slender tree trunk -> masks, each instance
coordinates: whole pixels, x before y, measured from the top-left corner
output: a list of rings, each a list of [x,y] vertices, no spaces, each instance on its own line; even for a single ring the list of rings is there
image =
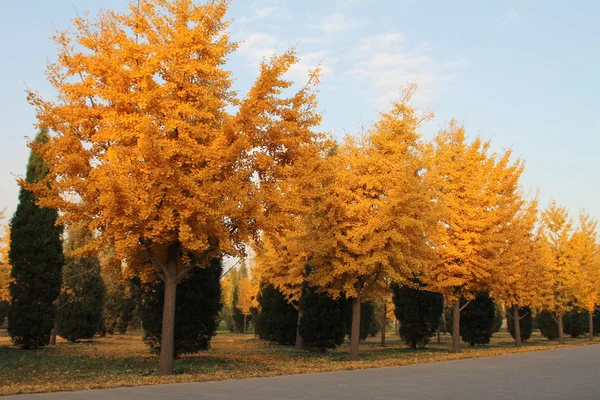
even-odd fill
[[[399,335],[399,321],[396,319],[394,322],[394,324],[395,334]]]
[[[561,312],[558,316],[558,321],[559,339],[559,344],[564,344],[564,338],[563,319],[563,315]]]
[[[58,314],[60,311],[60,297],[58,297],[55,302],[56,309],[56,313],[54,321],[53,328],[51,334],[51,339],[50,344],[54,346],[55,344],[56,346],[57,332],[57,328]]]
[[[359,361],[359,350],[360,328],[361,302],[359,295],[352,299],[352,318],[350,346],[350,361]]]
[[[438,325],[437,334],[437,344],[440,344],[441,342],[441,340],[440,329]]]
[[[591,312],[589,312],[589,340],[592,341],[594,340],[594,327],[593,322],[593,311]]]
[[[446,317],[446,313],[447,305],[444,301],[444,307],[442,312],[441,323],[442,324],[441,329],[444,333],[448,333]]]
[[[295,348],[300,351],[303,347],[303,339],[300,333],[300,325],[303,313],[303,312],[302,308],[299,308],[298,311],[297,325],[296,332],[296,339]]]
[[[521,347],[521,333],[520,324],[519,307],[516,303],[514,306],[513,304],[513,315],[514,321],[515,337],[516,347]]]
[[[168,248],[168,258],[166,267],[167,269],[164,273],[164,281],[165,285],[164,298],[164,302],[161,337],[161,345],[158,375],[169,375],[173,374],[174,368],[174,336],[175,318],[177,282],[179,255],[179,244],[171,244]]]
[[[453,317],[452,348],[452,352],[457,353],[461,352],[460,335],[460,301],[458,298],[453,305]]]
[[[57,334],[57,323],[55,319],[51,335],[51,340],[50,344],[54,346],[55,344],[56,346]]]
[[[383,306],[382,321],[381,342],[381,346],[384,347],[386,346],[386,332],[388,323],[387,314],[387,305],[385,300],[384,298]]]
[[[243,332],[244,334],[247,333],[247,317],[244,313],[243,318]]]

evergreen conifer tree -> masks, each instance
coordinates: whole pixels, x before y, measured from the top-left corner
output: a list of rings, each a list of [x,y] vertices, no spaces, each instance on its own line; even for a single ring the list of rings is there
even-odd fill
[[[82,339],[90,339],[100,330],[102,323],[102,313],[105,290],[104,283],[101,276],[99,258],[94,256],[80,257],[73,256],[73,251],[85,245],[91,240],[92,236],[82,224],[70,227],[65,250],[67,256],[65,265],[63,269],[63,284],[61,294],[58,301],[57,330],[60,336],[72,342]]]
[[[525,342],[530,339],[533,329],[533,318],[531,309],[527,306],[521,307],[519,309],[520,328],[521,342]],[[514,340],[515,337],[514,311],[512,307],[507,307],[507,312],[506,314],[508,329]]]
[[[460,318],[460,335],[463,341],[472,346],[479,344],[489,344],[493,331],[495,314],[495,304],[488,292],[479,292],[470,303],[461,313]],[[467,300],[461,299],[461,308]]]
[[[588,333],[589,325],[589,311],[576,307],[569,312],[565,314],[564,319],[564,333],[569,334],[573,338],[577,338],[582,336]]]
[[[283,294],[271,285],[263,284],[258,296],[259,310],[256,317],[255,332],[261,339],[275,342],[282,345],[294,345],[296,340],[298,312],[294,307],[287,302]]]
[[[373,303],[369,301],[361,302],[360,310],[360,330],[359,337],[360,341],[365,341],[369,335],[374,336],[379,332],[378,327],[375,322],[375,309]],[[346,333],[349,337],[351,333],[352,313],[352,302],[349,300],[342,300],[346,315]]]
[[[495,333],[500,331],[504,318],[504,314],[502,306],[500,303],[495,303],[495,307],[494,320],[492,332]]]
[[[180,283],[177,291],[176,306],[174,357],[184,354],[192,354],[209,348],[211,339],[215,336],[219,321],[219,313],[221,309],[221,295],[220,276],[222,272],[222,260],[218,258],[212,258],[209,266],[192,268],[189,273]],[[143,293],[142,310],[142,324],[145,332],[144,341],[153,351],[160,352],[162,326],[164,281],[158,279],[148,284],[142,284]]]
[[[345,304],[350,302],[340,299],[332,299],[327,293],[318,293],[312,288],[305,288],[300,301],[300,308],[304,311],[299,326],[300,333],[305,348],[323,351],[334,348],[342,344],[347,333],[348,320],[348,313]]]
[[[61,237],[63,227],[55,225],[58,215],[57,210],[38,207],[33,193],[21,187],[19,195],[19,203],[10,224],[11,229],[9,257],[9,261],[12,267],[11,274],[10,294],[11,298],[8,314],[8,332],[14,344],[24,349],[43,347],[49,344],[56,315],[56,300],[60,292],[62,267],[64,263],[64,258]],[[48,167],[33,149],[27,165],[26,182],[31,183],[38,182],[48,174]],[[35,139],[33,146],[46,143],[49,137],[47,130],[40,130]]]
[[[425,347],[438,328],[443,310],[443,298],[441,294],[435,293],[406,286],[400,286],[393,284],[392,286],[395,309],[395,315],[400,323],[399,332],[400,337],[413,349]]]
[[[550,312],[546,311],[541,311],[543,312],[539,313],[537,318],[540,331],[543,336],[548,339],[551,340],[557,339],[559,336],[559,331],[558,324],[554,316]]]

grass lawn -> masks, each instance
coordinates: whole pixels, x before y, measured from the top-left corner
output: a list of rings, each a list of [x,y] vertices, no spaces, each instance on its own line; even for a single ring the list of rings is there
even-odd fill
[[[141,385],[164,383],[189,382],[305,373],[389,366],[398,366],[465,358],[481,357],[589,344],[588,339],[567,339],[564,347],[542,338],[538,332],[520,349],[515,348],[512,338],[504,331],[495,334],[490,345],[471,348],[467,346],[461,354],[454,354],[449,351],[451,337],[443,334],[441,344],[437,344],[435,339],[425,350],[409,350],[395,334],[388,334],[387,347],[381,347],[377,338],[369,338],[367,342],[361,345],[361,362],[348,362],[347,344],[326,354],[298,351],[288,347],[275,345],[256,339],[251,334],[243,335],[219,331],[210,350],[196,355],[183,357],[175,362],[176,376],[156,377],[157,356],[149,353],[141,339],[141,333],[136,332],[74,344],[59,340],[57,345],[45,349],[24,351],[11,346],[5,330],[0,330],[0,395]]]

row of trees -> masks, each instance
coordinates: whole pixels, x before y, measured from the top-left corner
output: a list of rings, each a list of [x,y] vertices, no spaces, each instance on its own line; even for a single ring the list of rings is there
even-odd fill
[[[469,142],[462,126],[453,121],[430,142],[423,142],[417,132],[418,125],[429,115],[420,115],[408,104],[414,89],[410,86],[404,93],[404,98],[358,138],[351,137],[320,160],[311,175],[314,181],[290,180],[288,190],[298,201],[297,209],[288,209],[278,230],[264,231],[263,242],[257,249],[261,276],[285,295],[292,304],[299,304],[303,286],[308,285],[335,298],[341,296],[353,299],[353,327],[351,343],[351,359],[358,359],[358,334],[360,326],[360,304],[367,300],[380,299],[388,295],[391,283],[421,288],[443,295],[452,306],[453,351],[460,351],[460,315],[478,293],[488,292],[511,308],[516,320],[521,320],[520,308],[526,306],[547,311],[557,320],[559,342],[563,343],[563,316],[576,305],[589,311],[590,339],[593,334],[592,313],[598,301],[600,255],[596,232],[596,222],[582,211],[576,230],[564,207],[553,202],[539,214],[536,197],[527,198],[518,186],[524,163],[520,160],[513,161],[511,152],[490,153],[490,143],[477,138]],[[521,345],[520,324],[515,324],[517,346]]]
[[[463,127],[453,121],[430,142],[423,141],[417,129],[433,115],[416,111],[409,103],[415,87],[404,89],[401,99],[356,137],[348,136],[340,145],[318,130],[322,117],[317,108],[318,70],[311,72],[309,82],[297,88],[284,76],[298,60],[293,49],[263,62],[253,87],[241,98],[232,88],[233,76],[223,67],[237,45],[230,41],[225,16],[230,2],[222,0],[199,4],[186,0],[144,0],[131,2],[128,13],[102,12],[96,20],[76,18],[73,34],[59,31],[55,37],[59,52],[57,62],[49,64],[47,77],[59,95],[51,101],[31,90],[27,97],[36,109],[39,126],[50,130],[46,140],[32,143],[33,151],[49,168],[40,178],[20,180],[29,205],[36,199],[48,216],[48,230],[81,224],[95,236],[74,255],[113,249],[113,258],[144,283],[161,279],[163,293],[159,374],[173,373],[178,289],[194,268],[206,268],[225,255],[243,257],[248,246],[255,247],[259,280],[275,287],[297,311],[300,322],[304,317],[304,293],[327,294],[331,302],[343,298],[351,303],[351,360],[358,359],[362,304],[369,301],[386,305],[391,284],[418,286],[442,294],[453,305],[453,350],[459,351],[460,314],[480,291],[488,291],[514,309],[535,303],[554,313],[559,321],[574,303],[592,307],[597,301],[597,247],[590,219],[573,234],[563,209],[553,204],[538,222],[537,202],[522,195],[518,182],[524,166],[508,152],[491,153],[489,141],[467,139]],[[61,243],[44,243],[39,254],[57,253],[55,262],[28,268],[29,273],[53,275],[38,284],[60,283]],[[22,270],[12,255],[18,248],[33,248],[13,219],[11,252],[14,277]],[[48,324],[52,321],[59,284],[48,300]],[[36,318],[23,308],[21,318]]]

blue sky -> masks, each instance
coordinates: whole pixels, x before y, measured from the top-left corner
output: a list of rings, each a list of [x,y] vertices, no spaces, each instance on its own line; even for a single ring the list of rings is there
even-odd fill
[[[600,1],[579,1],[570,5],[563,1],[502,1],[320,0],[287,1],[281,0],[233,0],[229,15],[235,19],[231,27],[232,38],[242,41],[239,51],[231,57],[229,67],[237,78],[236,86],[243,94],[256,75],[261,58],[296,44],[301,60],[289,77],[301,82],[306,79],[306,69],[321,63],[324,72],[320,100],[324,115],[323,128],[340,138],[346,133],[356,133],[358,123],[373,121],[378,111],[385,111],[403,83],[416,80],[420,88],[415,100],[417,106],[435,109],[436,119],[423,127],[423,134],[429,138],[452,117],[464,123],[470,136],[481,135],[492,139],[494,150],[510,148],[527,162],[522,182],[525,190],[540,189],[542,207],[551,199],[567,206],[573,217],[584,207],[594,218],[600,218],[600,157],[596,154],[600,147],[600,22]],[[14,176],[23,174],[28,154],[25,137],[34,135],[34,112],[25,99],[25,84],[49,96],[54,95],[44,76],[46,60],[55,58],[55,48],[50,38],[55,28],[67,28],[77,9],[80,13],[88,9],[93,16],[100,8],[124,10],[126,0],[0,0],[0,55],[0,112],[2,123],[0,130],[0,208],[6,207],[9,217],[16,207],[18,191]]]

